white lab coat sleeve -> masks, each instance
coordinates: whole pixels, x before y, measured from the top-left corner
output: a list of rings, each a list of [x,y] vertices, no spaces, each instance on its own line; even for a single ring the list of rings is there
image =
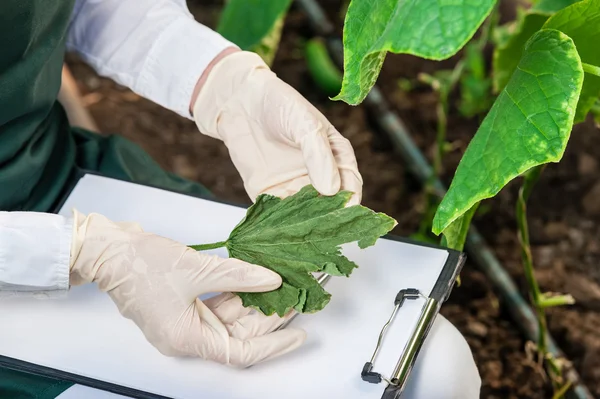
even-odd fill
[[[15,296],[55,297],[65,295],[69,288],[69,280],[70,258],[73,224],[73,219],[53,214],[32,212],[0,212],[0,297]]]
[[[189,109],[193,90],[199,78],[210,62],[223,50],[234,45],[216,32],[197,22],[188,10],[185,0],[77,0],[72,16],[67,39],[67,50],[77,53],[101,75],[112,79],[144,97],[191,120]]]

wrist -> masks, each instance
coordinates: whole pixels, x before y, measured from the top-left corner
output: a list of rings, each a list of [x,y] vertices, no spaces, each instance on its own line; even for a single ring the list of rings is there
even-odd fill
[[[248,107],[258,106],[256,99],[250,100],[249,98],[256,95],[260,91],[264,91],[268,80],[275,75],[258,54],[248,51],[236,51],[220,58],[215,62],[210,73],[206,73],[206,79],[193,102],[192,109],[193,118],[200,132],[206,135],[226,142],[223,132],[219,132],[218,125],[223,107],[227,107],[230,112],[244,114],[248,111]],[[246,101],[250,101],[250,104],[242,104]],[[262,111],[253,111],[255,114]]]
[[[189,107],[189,112],[193,117],[193,111],[194,105],[199,94],[204,85],[207,80],[208,76],[216,64],[229,55],[241,51],[238,47],[228,47],[222,51],[211,61],[203,72],[195,86],[193,91],[192,96]]]

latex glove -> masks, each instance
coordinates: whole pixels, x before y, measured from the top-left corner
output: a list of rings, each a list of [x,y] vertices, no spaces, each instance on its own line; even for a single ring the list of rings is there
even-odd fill
[[[70,280],[73,285],[96,282],[101,290],[108,293],[123,316],[133,321],[142,331],[150,343],[166,356],[193,356],[235,366],[249,366],[284,354],[300,346],[305,338],[305,331],[289,329],[273,332],[284,320],[276,316],[267,317],[242,306],[239,297],[228,294],[221,294],[203,302],[198,299],[199,295],[218,292],[257,292],[274,290],[281,285],[281,277],[270,270],[235,259],[225,259],[200,253],[171,240],[144,232],[138,224],[115,223],[100,215],[92,214],[85,216],[75,211]]]
[[[228,149],[232,160],[244,182],[246,190],[252,200],[264,192],[283,197],[293,194],[305,185],[312,184],[322,195],[332,195],[343,189],[356,193],[348,204],[359,204],[362,194],[362,180],[351,144],[329,122],[320,112],[294,89],[278,78],[256,53],[239,51],[225,56],[212,67],[201,87],[193,107],[193,115],[199,130],[205,134],[223,141]]]

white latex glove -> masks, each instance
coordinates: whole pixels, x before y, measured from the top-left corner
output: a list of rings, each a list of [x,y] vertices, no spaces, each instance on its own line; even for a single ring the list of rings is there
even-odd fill
[[[282,282],[280,276],[270,270],[235,259],[225,259],[200,253],[174,241],[144,232],[139,225],[130,223],[115,223],[100,215],[92,214],[85,216],[75,211],[70,280],[72,285],[96,282],[101,290],[108,293],[123,316],[133,321],[142,331],[150,343],[166,356],[193,356],[234,366],[246,367],[284,354],[299,347],[305,339],[305,331],[289,329],[272,332],[285,320],[276,316],[267,316],[243,307],[240,298],[231,294],[221,294],[203,302],[198,299],[199,295],[218,292],[262,292],[278,288]]]
[[[246,191],[253,201],[262,192],[284,197],[296,192],[305,185],[312,184],[322,195],[333,195],[341,189],[356,193],[348,204],[359,204],[362,194],[362,180],[351,144],[329,122],[320,112],[294,89],[277,77],[256,53],[240,51],[225,56],[213,66],[201,88],[193,107],[193,115],[199,130],[205,134],[223,141],[228,148],[232,160],[244,182]]]

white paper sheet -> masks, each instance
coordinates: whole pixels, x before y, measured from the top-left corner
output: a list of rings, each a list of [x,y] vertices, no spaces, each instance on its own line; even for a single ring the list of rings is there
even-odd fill
[[[237,370],[196,359],[174,359],[163,356],[150,345],[132,322],[122,318],[109,297],[97,291],[94,285],[75,287],[66,299],[42,300],[12,298],[0,301],[0,354],[33,363],[165,396],[184,399],[208,398],[212,399],[327,398],[380,398],[384,386],[368,384],[360,380],[360,372],[365,361],[371,357],[380,329],[390,315],[397,290],[410,287],[430,292],[448,256],[448,252],[384,239],[380,239],[375,246],[360,251],[356,245],[344,246],[344,253],[360,265],[349,278],[332,278],[326,287],[333,297],[325,310],[313,315],[301,315],[292,323],[305,329],[309,335],[306,343],[297,351],[279,359],[244,370]],[[212,242],[226,239],[230,231],[246,213],[243,209],[156,189],[86,174],[78,184],[60,212],[67,215],[73,206],[83,213],[99,212],[116,221],[137,221],[146,230],[188,244]],[[377,369],[391,372],[416,322],[423,302],[407,301],[388,331],[384,345],[376,363]],[[217,254],[226,256],[225,252],[216,249]]]

